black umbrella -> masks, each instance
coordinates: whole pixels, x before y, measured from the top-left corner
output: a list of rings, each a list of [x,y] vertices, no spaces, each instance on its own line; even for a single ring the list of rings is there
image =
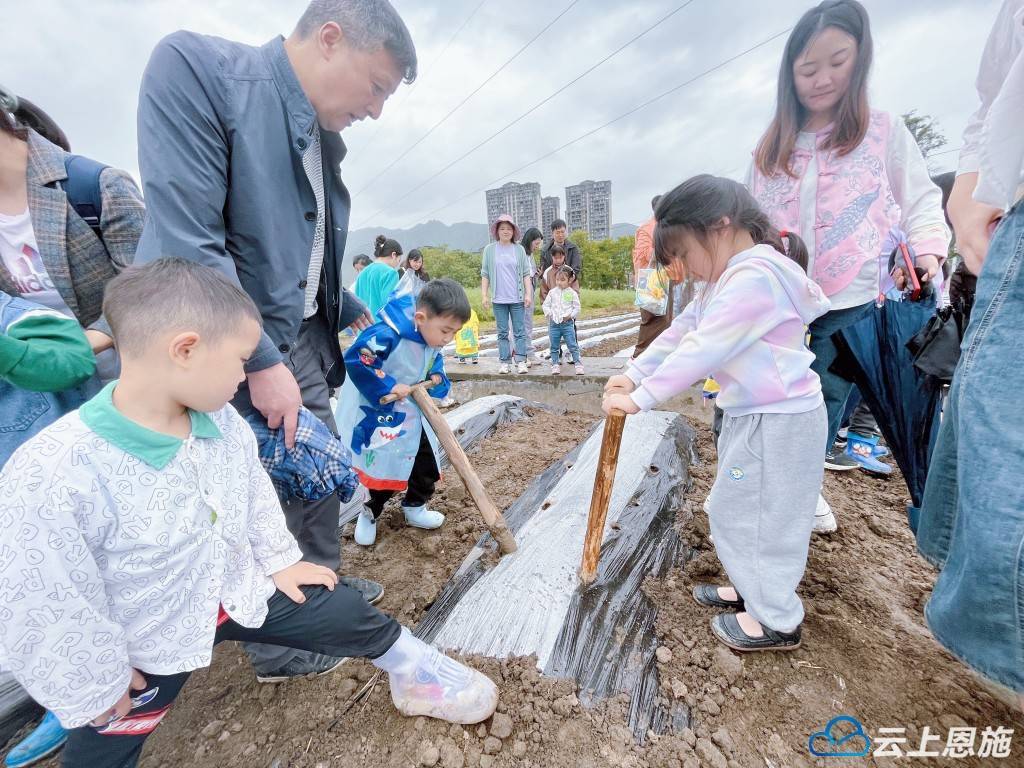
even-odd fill
[[[915,368],[907,342],[924,327],[935,314],[934,292],[924,291],[918,300],[886,300],[860,321],[832,336],[839,354],[831,370],[856,384],[875,418],[890,450],[906,480],[914,508],[920,508],[931,453],[937,436],[942,389]],[[911,526],[916,527],[912,509],[907,512],[911,514]]]

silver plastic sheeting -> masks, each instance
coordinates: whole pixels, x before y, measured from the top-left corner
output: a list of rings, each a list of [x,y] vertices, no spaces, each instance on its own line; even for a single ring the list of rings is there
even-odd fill
[[[584,704],[623,691],[631,694],[630,724],[639,740],[651,729],[657,733],[688,722],[686,709],[672,708],[659,694],[654,653],[658,644],[654,631],[656,608],[640,589],[647,576],[662,577],[683,558],[683,547],[673,527],[677,507],[689,482],[687,468],[691,458],[693,432],[679,415],[657,412],[632,416],[627,419],[595,584],[582,589],[577,576],[601,440],[601,426],[579,447],[536,479],[505,515],[520,549],[495,563],[483,554],[495,545],[488,535],[483,537],[442,591],[416,633],[442,647],[496,657],[537,655],[538,666],[546,675],[576,678]]]
[[[587,320],[578,320],[576,324],[578,330],[597,326],[602,327],[615,323],[630,321],[635,324],[639,323],[640,315],[635,312],[624,314],[594,318]],[[532,339],[546,339],[548,335],[547,325],[538,323],[533,328]],[[497,335],[493,333],[482,336],[478,342],[481,348],[496,346]],[[453,355],[455,351],[455,343],[451,343],[442,350],[447,355]]]
[[[43,709],[35,703],[9,673],[0,673],[0,746],[6,742],[27,722],[42,713]]]
[[[639,319],[629,319],[605,326],[585,329],[577,329],[577,341],[582,349],[597,345],[607,339],[636,334],[639,328]],[[546,327],[543,336],[533,339],[532,348],[539,351],[540,356],[548,357],[550,345]],[[492,357],[497,355],[497,347],[481,349],[480,357]],[[610,333],[618,330],[617,334]]]

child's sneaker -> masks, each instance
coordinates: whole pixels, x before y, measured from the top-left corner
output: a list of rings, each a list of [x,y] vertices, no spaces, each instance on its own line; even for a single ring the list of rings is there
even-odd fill
[[[498,698],[497,686],[486,676],[444,655],[411,634],[407,628],[403,627],[399,638],[385,654],[371,663],[388,673],[392,699],[399,712],[408,717],[426,716],[464,725],[476,724],[490,717],[496,709]]]
[[[577,375],[584,375],[585,371],[584,367],[582,363],[576,363],[574,366],[576,376]]]
[[[38,726],[22,741],[13,747],[6,757],[5,762],[6,768],[21,768],[37,763],[61,748],[67,740],[67,732],[61,725],[53,713],[47,712]]]
[[[550,373],[553,375],[560,375],[561,371],[561,367],[560,364],[552,364]]]
[[[479,362],[479,357],[475,355],[471,358],[471,363],[476,366]]]
[[[814,520],[813,533],[822,534],[827,534],[834,533],[837,529],[837,520],[830,506],[820,493],[819,495]]]
[[[356,543],[363,546],[372,546],[375,542],[377,525],[372,513],[368,508],[364,507],[360,512],[357,518],[354,535]]]
[[[427,509],[425,505],[417,507],[402,507],[405,517],[406,523],[413,527],[429,530],[438,529],[445,521],[445,515],[439,512]]]
[[[870,473],[881,475],[889,475],[893,472],[891,466],[879,460],[875,452],[879,438],[874,436],[870,437],[849,431],[847,441],[846,454],[859,464],[861,468]]]
[[[511,369],[509,364],[504,362],[499,365],[498,372],[500,374],[509,374]]]
[[[526,361],[522,361],[518,363],[517,370],[518,374],[529,374],[529,367]]]

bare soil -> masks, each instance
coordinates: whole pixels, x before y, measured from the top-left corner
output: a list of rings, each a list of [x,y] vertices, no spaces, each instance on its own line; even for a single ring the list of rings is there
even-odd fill
[[[858,472],[827,475],[824,492],[841,522],[836,535],[814,538],[802,593],[807,611],[803,645],[796,653],[738,656],[716,643],[707,624],[714,612],[696,605],[688,594],[693,582],[723,580],[701,507],[714,476],[715,457],[706,410],[689,405],[682,410],[698,430],[697,459],[676,527],[695,550],[695,558],[664,581],[649,579],[644,588],[658,605],[659,671],[665,695],[683,699],[693,708],[693,729],[635,744],[626,725],[627,695],[585,710],[578,704],[573,681],[540,678],[531,659],[468,659],[500,684],[500,712],[486,724],[468,728],[396,715],[383,682],[343,717],[344,704],[373,674],[370,664],[354,660],[326,678],[269,686],[257,684],[242,652],[231,643],[217,648],[212,668],[195,673],[173,710],[148,743],[141,764],[145,768],[249,766],[260,768],[362,768],[366,766],[523,767],[777,768],[809,766],[992,765],[992,759],[812,759],[807,738],[840,713],[857,716],[873,734],[881,727],[906,727],[907,750],[917,748],[924,726],[943,736],[954,725],[1013,727],[1021,737],[1024,717],[994,695],[931,639],[921,614],[935,575],[918,555],[905,518],[906,488],[898,474],[883,480]],[[398,517],[381,525],[377,547],[363,550],[344,537],[344,572],[375,578],[388,587],[382,607],[408,624],[420,618],[483,529],[458,480],[453,476],[443,479],[435,501],[449,519],[439,531],[429,533],[405,528]],[[530,420],[503,427],[471,456],[497,506],[507,507],[536,475],[579,442],[593,426],[592,416],[538,412]],[[995,764],[1024,765],[1024,744],[1016,743],[1011,757]]]

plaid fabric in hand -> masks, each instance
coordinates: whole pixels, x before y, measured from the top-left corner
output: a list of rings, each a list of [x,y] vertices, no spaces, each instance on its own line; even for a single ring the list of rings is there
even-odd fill
[[[351,453],[322,421],[304,407],[300,407],[294,449],[286,449],[283,426],[271,431],[261,413],[253,411],[246,418],[259,443],[259,458],[282,499],[295,498],[304,501],[317,501],[334,493],[344,502],[348,502],[359,485],[357,475],[351,470]]]

